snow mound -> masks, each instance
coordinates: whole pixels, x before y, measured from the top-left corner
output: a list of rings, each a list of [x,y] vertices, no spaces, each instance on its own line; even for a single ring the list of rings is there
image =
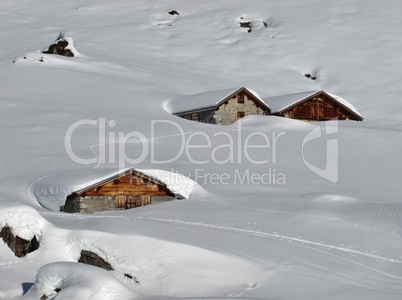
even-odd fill
[[[17,205],[19,204],[8,207],[3,207],[0,213],[0,220],[2,228],[7,226],[11,228],[14,234],[14,235],[26,240],[31,240],[35,236],[39,240],[41,236],[42,230],[46,225],[47,221],[42,218],[37,211],[30,207],[23,205]]]
[[[140,299],[138,294],[121,283],[109,272],[100,268],[83,264],[70,262],[56,262],[44,266],[39,269],[34,284],[29,291],[25,294],[24,298],[29,299],[43,299],[45,294],[46,299],[54,299],[57,295],[57,299],[91,299],[95,300],[130,299]]]
[[[169,171],[154,169],[145,170],[139,169],[137,170],[145,174],[161,181],[166,184],[167,188],[176,195],[180,198],[185,198],[185,199],[189,198],[196,184],[197,183],[188,177],[181,174]]]

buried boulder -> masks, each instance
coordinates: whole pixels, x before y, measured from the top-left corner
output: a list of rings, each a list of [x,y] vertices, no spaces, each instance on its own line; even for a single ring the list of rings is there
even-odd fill
[[[2,228],[0,232],[0,236],[3,240],[14,253],[17,257],[23,257],[39,248],[39,242],[35,235],[31,240],[27,240],[22,238],[17,235],[15,235],[10,227],[7,226]]]
[[[54,43],[49,46],[46,50],[42,51],[42,53],[49,54],[55,54],[63,56],[72,57],[76,56],[77,52],[75,48],[74,47],[72,38],[64,36],[64,32],[60,32],[59,36],[57,38]]]
[[[54,262],[40,267],[38,271],[33,285],[22,298],[27,300],[36,299],[48,300],[53,299],[92,299],[123,300],[144,299],[144,297],[127,287],[122,283],[111,273],[92,266],[82,264],[78,264],[74,262]]]
[[[90,251],[84,250],[83,251],[82,249],[80,258],[77,262],[82,263],[102,268],[106,270],[111,271],[115,269],[111,266],[111,264],[106,261],[98,255]]]

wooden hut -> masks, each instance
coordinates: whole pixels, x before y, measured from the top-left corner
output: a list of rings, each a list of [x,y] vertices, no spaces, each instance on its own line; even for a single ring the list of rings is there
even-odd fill
[[[243,117],[250,115],[265,115],[271,112],[270,108],[267,106],[257,93],[245,87],[240,87],[224,90],[209,91],[197,94],[182,96],[171,101],[168,105],[168,109],[174,114],[186,119],[206,123],[225,125],[230,124]]]
[[[60,210],[66,212],[73,213],[77,212],[87,214],[101,211],[120,210],[142,206],[172,200],[176,198],[183,198],[179,195],[176,195],[169,189],[165,183],[134,169],[130,169],[122,173],[117,174],[72,193],[66,197],[65,205],[61,206]]]
[[[364,119],[357,110],[347,101],[336,95],[323,91],[310,91],[312,92],[307,92],[264,98],[264,100],[272,110],[271,115],[275,115],[288,118],[296,119],[304,121],[316,121],[339,120],[350,120],[361,121]]]

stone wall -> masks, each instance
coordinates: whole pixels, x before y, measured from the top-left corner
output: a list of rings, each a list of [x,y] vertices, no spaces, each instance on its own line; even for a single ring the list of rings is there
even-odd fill
[[[116,201],[115,197],[111,196],[86,196],[82,197],[77,197],[71,198],[66,200],[65,206],[62,206],[60,210],[65,212],[72,213],[78,212],[84,214],[91,214],[96,212],[105,211],[121,210],[125,208],[116,208]]]
[[[231,124],[237,120],[238,120],[238,112],[243,112],[244,116],[253,115],[263,115],[264,111],[256,105],[253,101],[248,98],[246,94],[244,96],[244,103],[238,103],[238,99],[239,95],[235,96],[226,103],[221,105],[216,112],[217,124],[223,125],[227,125]]]
[[[116,207],[116,198],[112,196],[77,196],[75,197],[69,197],[66,201],[65,205],[60,207],[60,211],[64,212],[73,213],[91,214],[97,212],[105,211],[109,211],[124,210],[126,207]],[[151,204],[154,204],[174,200],[174,197],[170,196],[151,196]]]
[[[90,214],[97,212],[104,211],[121,210],[125,208],[117,208],[116,205],[116,201],[115,197],[111,196],[86,196],[84,197],[80,197],[80,213],[89,214]]]

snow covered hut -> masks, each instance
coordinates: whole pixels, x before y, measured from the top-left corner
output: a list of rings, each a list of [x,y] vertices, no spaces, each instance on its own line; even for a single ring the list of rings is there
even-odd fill
[[[338,120],[349,120],[362,121],[363,118],[359,112],[346,100],[336,95],[323,91],[312,91],[308,92],[304,92],[264,98],[265,103],[267,103],[272,110],[271,115],[275,115],[288,118],[296,119],[304,121],[315,121]]]
[[[154,176],[132,168],[122,173],[117,174],[89,185],[68,195],[64,205],[60,207],[60,211],[72,213],[77,212],[87,214],[101,211],[120,210],[173,200],[174,199],[182,199],[189,195],[181,195],[180,191],[169,188],[167,183]],[[172,177],[165,176],[161,176],[167,179]],[[161,171],[157,173],[160,174],[167,171]],[[179,186],[184,186],[181,182]]]
[[[223,125],[228,125],[245,116],[252,115],[265,115],[271,112],[270,108],[264,102],[257,93],[245,87],[240,87],[231,89],[210,91],[197,94],[182,96],[171,101],[168,105],[168,110],[174,114],[183,118],[190,120],[207,123]]]

